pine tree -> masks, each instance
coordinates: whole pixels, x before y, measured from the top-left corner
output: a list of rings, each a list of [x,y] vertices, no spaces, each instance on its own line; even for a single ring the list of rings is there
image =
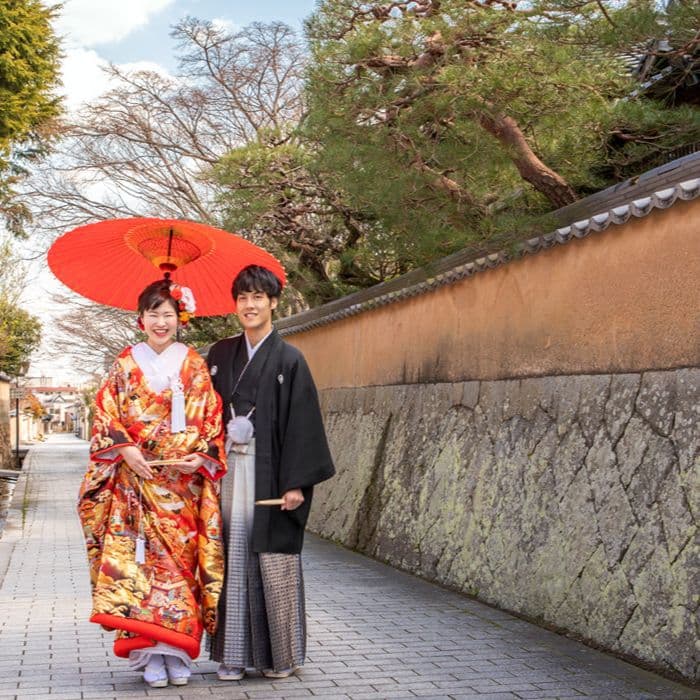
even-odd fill
[[[303,131],[315,155],[315,167],[330,179],[331,184],[348,195],[347,206],[372,213],[391,238],[398,255],[418,265],[472,242],[528,234],[528,228],[543,225],[536,218],[627,175],[635,162],[643,171],[655,153],[700,140],[700,113],[697,108],[631,96],[636,86],[621,54],[660,36],[669,36],[678,56],[698,55],[700,11],[697,3],[679,1],[666,9],[654,1],[486,0],[417,0],[371,3],[354,0],[323,0],[306,25],[311,54],[307,79],[308,112]]]
[[[14,200],[14,187],[27,173],[27,164],[45,152],[55,130],[53,120],[60,112],[60,100],[55,93],[59,80],[59,44],[51,24],[56,12],[55,8],[47,8],[38,0],[0,0],[0,214],[4,216],[10,229],[17,233],[21,232],[23,223],[30,218],[29,210]]]

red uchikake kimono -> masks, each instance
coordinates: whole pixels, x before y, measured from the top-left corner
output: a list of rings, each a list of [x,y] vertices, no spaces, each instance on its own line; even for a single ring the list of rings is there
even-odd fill
[[[213,390],[205,361],[190,347],[179,370],[185,397],[186,431],[170,433],[171,389],[156,393],[151,390],[129,347],[119,355],[97,395],[91,447],[91,461],[80,490],[78,510],[83,527],[88,554],[93,600],[91,621],[117,631],[114,647],[115,655],[128,658],[130,652],[163,642],[184,650],[193,659],[198,656],[203,628],[213,634],[224,573],[224,556],[217,480],[224,474],[226,461],[223,452],[221,399]],[[157,476],[151,480],[141,480],[121,459],[114,447],[135,444],[152,454],[147,459],[171,459],[194,453],[204,456],[206,465],[190,476],[165,467],[154,467]],[[141,513],[146,543],[144,564],[136,563],[136,541]]]

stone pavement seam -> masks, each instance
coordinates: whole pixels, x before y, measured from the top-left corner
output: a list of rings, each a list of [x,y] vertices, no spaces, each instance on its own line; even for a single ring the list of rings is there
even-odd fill
[[[87,444],[70,436],[53,436],[49,442],[31,448],[16,490],[7,527],[0,546],[0,626],[0,699],[83,700],[138,698],[221,698],[245,700],[283,698],[342,698],[346,700],[404,698],[519,700],[582,698],[637,700],[700,699],[700,693],[503,613],[310,535],[303,557],[308,600],[309,644],[307,664],[299,675],[282,681],[252,676],[238,682],[224,683],[215,679],[216,664],[202,656],[196,662],[192,679],[186,688],[151,689],[143,685],[139,674],[128,671],[125,660],[112,656],[112,636],[87,621],[90,606],[87,564],[75,503],[87,456]]]

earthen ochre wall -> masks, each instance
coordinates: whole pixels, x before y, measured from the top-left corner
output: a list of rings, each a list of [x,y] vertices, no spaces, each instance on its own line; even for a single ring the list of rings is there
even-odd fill
[[[700,352],[698,333],[700,322],[700,200],[684,202],[588,237],[529,256],[424,294],[288,338],[302,348],[321,388],[558,375],[566,374],[638,371],[697,365]]]
[[[700,199],[674,206],[416,296],[308,331],[288,334],[286,339],[304,351],[318,384],[338,475],[317,489],[310,529],[395,565],[657,667],[698,681],[697,623],[700,582],[698,519],[700,512],[699,440],[700,366]]]

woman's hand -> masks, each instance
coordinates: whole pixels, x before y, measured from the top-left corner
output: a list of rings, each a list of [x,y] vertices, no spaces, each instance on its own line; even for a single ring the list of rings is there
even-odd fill
[[[202,456],[195,454],[189,454],[181,459],[181,460],[178,464],[174,464],[171,468],[185,474],[192,474],[198,470],[204,463],[204,459]]]
[[[152,479],[154,475],[152,469],[148,464],[143,454],[139,448],[134,445],[129,445],[116,448],[122,458],[133,472],[145,479]]]
[[[281,510],[294,510],[300,506],[305,500],[301,489],[296,488],[285,492],[282,497],[284,502],[281,506]]]

